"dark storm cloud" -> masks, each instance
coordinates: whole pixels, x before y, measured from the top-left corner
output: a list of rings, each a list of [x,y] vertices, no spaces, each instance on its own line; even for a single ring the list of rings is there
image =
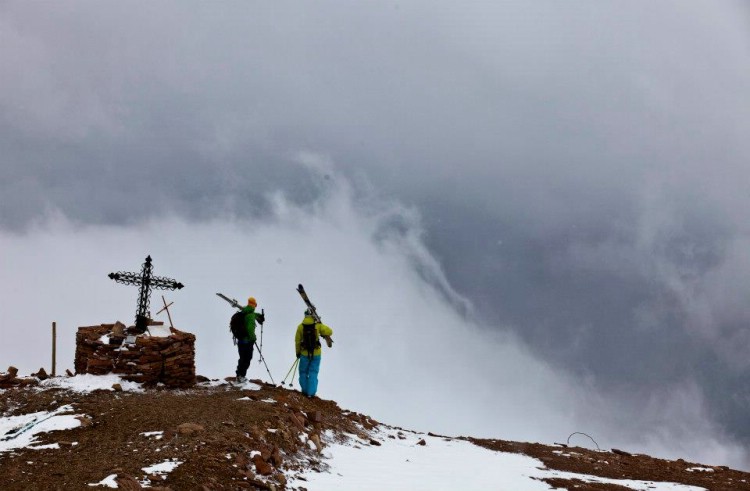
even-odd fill
[[[693,381],[707,397],[712,414],[732,433],[750,442],[746,351],[750,350],[747,276],[750,260],[744,213],[750,203],[747,192],[750,73],[749,16],[744,3],[664,2],[637,5],[629,2],[550,2],[459,5],[378,3],[253,6],[242,4],[118,4],[66,3],[66,8],[6,2],[0,9],[0,64],[15,67],[0,73],[1,225],[16,231],[53,210],[87,223],[131,223],[169,211],[199,219],[232,214],[264,217],[267,193],[281,189],[297,202],[311,202],[320,191],[309,172],[292,162],[298,150],[328,154],[340,172],[421,210],[428,240],[453,285],[477,306],[478,314],[493,325],[508,325],[539,354],[591,381],[599,391],[630,395],[634,407],[661,391]]]

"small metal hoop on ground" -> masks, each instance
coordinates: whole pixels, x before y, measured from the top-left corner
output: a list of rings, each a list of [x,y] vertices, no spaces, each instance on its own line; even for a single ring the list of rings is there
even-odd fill
[[[597,449],[597,450],[601,450],[599,446],[595,440],[589,435],[585,433],[581,432],[575,432],[568,436],[567,443],[569,446],[570,439],[572,436],[577,434],[586,436],[587,437],[596,445]]]

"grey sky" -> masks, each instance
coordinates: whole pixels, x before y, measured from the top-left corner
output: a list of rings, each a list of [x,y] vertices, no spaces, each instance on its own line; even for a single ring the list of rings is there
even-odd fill
[[[3,2],[0,9],[0,227],[15,235],[56,212],[82,224],[131,225],[169,213],[199,221],[239,216],[263,223],[273,213],[268,194],[282,190],[293,202],[311,205],[326,187],[294,159],[301,150],[330,156],[333,173],[349,177],[363,199],[397,200],[419,212],[425,241],[457,292],[472,301],[481,323],[515,332],[536,355],[571,373],[600,393],[630,400],[633,407],[691,383],[707,401],[707,413],[728,433],[750,445],[747,326],[750,262],[747,224],[750,143],[750,12],[743,2],[560,2],[459,4],[448,2],[339,2],[251,4],[68,2],[58,5]]]

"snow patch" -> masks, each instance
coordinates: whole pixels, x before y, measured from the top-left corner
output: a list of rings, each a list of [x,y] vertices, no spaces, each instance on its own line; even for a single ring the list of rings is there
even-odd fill
[[[175,460],[176,459],[172,459],[163,462],[146,467],[141,469],[147,474],[155,474],[163,476],[171,472],[184,462]]]
[[[546,474],[538,474],[534,477],[541,478],[546,478],[577,479],[589,483],[613,484],[635,490],[664,491],[708,491],[704,488],[676,483],[648,481],[603,478],[598,476],[580,474],[544,469],[538,469],[538,471]]]
[[[59,388],[68,390],[79,393],[88,393],[97,390],[108,390],[112,391],[112,384],[121,384],[123,391],[138,392],[145,392],[141,384],[124,380],[119,375],[113,374],[101,375],[81,374],[73,377],[56,377],[45,380],[39,384],[39,388],[45,389],[50,388]]]
[[[33,446],[37,440],[35,436],[41,433],[77,428],[81,425],[75,414],[61,414],[72,411],[72,406],[66,405],[60,407],[53,411],[45,411],[15,416],[4,417],[0,418],[0,452],[27,447],[32,449],[53,448],[59,448],[48,445]]]
[[[58,443],[52,443],[50,444],[40,445],[28,446],[27,448],[34,450],[51,449],[58,449],[60,448]]]
[[[261,386],[255,383],[248,380],[243,381],[245,382],[238,382],[234,381],[228,384],[237,387],[241,387],[245,391],[260,390]],[[207,385],[210,382],[206,382]],[[224,382],[225,384],[228,382]],[[219,384],[222,385],[224,384]]]
[[[197,385],[205,387],[215,387],[224,386],[228,385],[228,382],[224,380],[218,379],[212,379],[203,382],[199,382]]]
[[[87,485],[92,487],[97,486],[102,486],[110,488],[119,488],[115,480],[118,474],[111,474],[106,477],[98,483],[90,483]]]

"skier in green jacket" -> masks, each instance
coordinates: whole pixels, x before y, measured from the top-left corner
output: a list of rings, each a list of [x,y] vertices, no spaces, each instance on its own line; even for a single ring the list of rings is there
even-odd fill
[[[254,297],[249,297],[247,306],[241,310],[245,315],[245,322],[247,335],[237,339],[237,345],[239,357],[236,373],[236,382],[244,382],[246,379],[246,375],[253,356],[253,348],[256,341],[255,328],[257,323],[264,324],[264,314],[255,312],[258,303]]]

